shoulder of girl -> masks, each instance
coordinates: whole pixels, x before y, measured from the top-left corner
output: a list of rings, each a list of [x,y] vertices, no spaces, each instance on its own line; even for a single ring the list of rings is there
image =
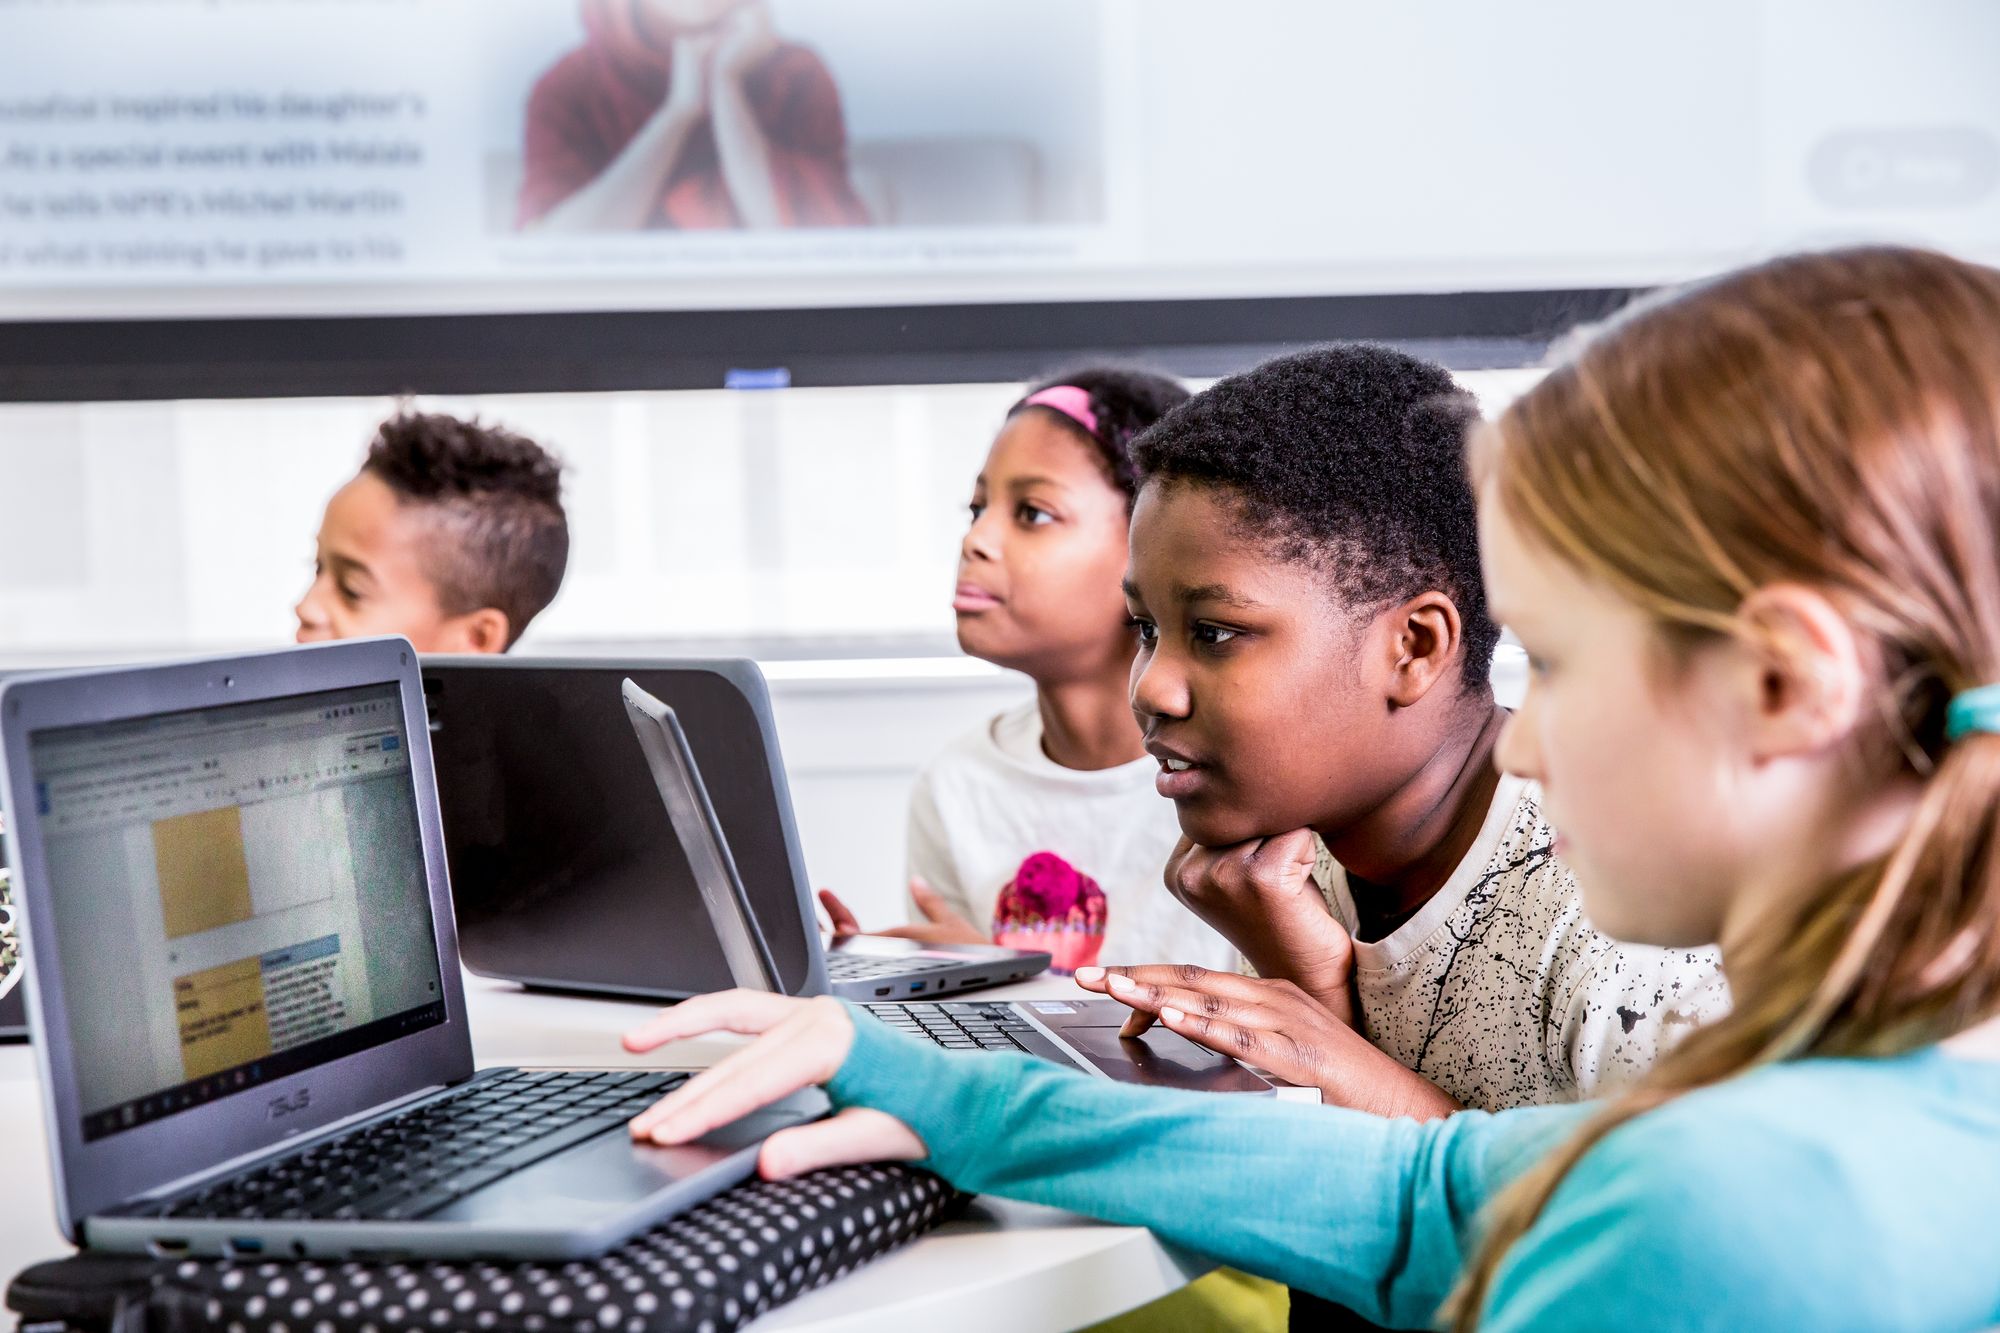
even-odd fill
[[[1889,1276],[1896,1270],[1896,1217],[1884,1215],[1878,1195],[1857,1185],[1838,1157],[1830,1162],[1822,1145],[1751,1116],[1739,1120],[1711,1108],[1687,1107],[1685,1115],[1657,1111],[1615,1131],[1578,1161],[1525,1237],[1509,1253],[1496,1289],[1497,1329],[1599,1328],[1628,1324],[1667,1329],[1710,1328],[1716,1310],[1728,1310],[1728,1327],[1876,1328],[1900,1298]],[[1684,1303],[1689,1291],[1704,1293],[1698,1307]],[[1813,1237],[1812,1244],[1785,1243],[1798,1235]]]
[[[1879,1160],[1874,1146],[1884,1124],[1906,1122],[1914,1104],[1894,1072],[1860,1062],[1811,1060],[1760,1069],[1687,1093],[1615,1129],[1584,1156],[1563,1188],[1605,1189],[1637,1205],[1650,1197],[1684,1201],[1691,1196],[1713,1201],[1754,1200],[1778,1189],[1794,1200],[1825,1191],[1844,1192],[1853,1179],[1849,1165],[1865,1173]]]
[[[918,775],[919,783],[949,782],[992,771],[1005,763],[1005,753],[994,737],[993,729],[1002,719],[995,717],[951,737],[923,763]]]

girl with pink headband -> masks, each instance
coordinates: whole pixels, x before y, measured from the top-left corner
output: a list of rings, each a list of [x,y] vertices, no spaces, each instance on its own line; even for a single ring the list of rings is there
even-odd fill
[[[913,923],[882,932],[931,942],[986,941],[1050,951],[1060,972],[1104,961],[1173,959],[1229,968],[1236,960],[1228,944],[1166,892],[1161,873],[1179,835],[1173,807],[1158,795],[1127,696],[1134,641],[1122,597],[1128,517],[1137,481],[1129,447],[1134,437],[1189,395],[1177,381],[1141,370],[1089,367],[1037,384],[1012,406],[974,484],[953,599],[960,645],[967,653],[1030,676],[1037,696],[952,742],[922,773],[913,794],[908,827]],[[831,892],[821,893],[838,931],[859,930],[858,922]]]
[[[1103,367],[1074,370],[1031,387],[1010,409],[973,486],[953,600],[959,643],[967,653],[1029,676],[1037,695],[953,741],[924,769],[912,794],[908,840],[912,923],[881,932],[931,942],[987,942],[1049,951],[1059,972],[1104,962],[1182,961],[1233,972],[1239,961],[1235,948],[1169,894],[1162,873],[1181,833],[1173,804],[1159,796],[1128,697],[1136,640],[1122,593],[1130,512],[1138,485],[1131,441],[1189,395],[1176,380],[1141,370]],[[1274,1285],[1224,1269],[1151,1309],[1127,1327],[1229,1327],[1251,1333],[1284,1328],[1285,1293]],[[820,894],[838,932],[860,930],[850,911],[828,890]]]

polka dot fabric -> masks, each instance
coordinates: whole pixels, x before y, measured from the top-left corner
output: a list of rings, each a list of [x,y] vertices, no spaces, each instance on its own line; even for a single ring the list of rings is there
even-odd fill
[[[472,1262],[400,1263],[233,1263],[193,1260],[156,1266],[148,1330],[222,1330],[226,1333],[425,1333],[454,1330],[554,1333],[726,1333],[800,1294],[835,1280],[930,1229],[954,1212],[963,1198],[930,1174],[893,1165],[835,1168],[786,1182],[748,1182],[596,1259],[551,1264]]]

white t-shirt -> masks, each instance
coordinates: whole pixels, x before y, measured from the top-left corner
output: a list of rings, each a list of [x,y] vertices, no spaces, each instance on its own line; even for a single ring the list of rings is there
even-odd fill
[[[1410,919],[1379,941],[1355,943],[1355,981],[1365,1035],[1377,1046],[1469,1107],[1491,1110],[1588,1098],[1628,1082],[1649,1067],[1675,1036],[1722,1013],[1729,1003],[1716,949],[1664,949],[1616,942],[1586,924],[1572,872],[1554,855],[1554,834],[1541,815],[1536,785],[1503,775],[1475,843],[1445,885]],[[1352,931],[1358,919],[1344,872],[1322,845],[1314,873],[1335,917]]]
[[[1156,762],[1148,757],[1105,770],[1083,771],[1061,767],[1043,753],[1040,711],[1032,699],[951,742],[920,774],[911,799],[908,841],[909,873],[923,878],[960,913],[984,930],[991,930],[996,900],[1028,857],[1050,851],[1099,883],[1107,906],[1101,962],[1113,963],[1189,962],[1232,971],[1239,960],[1229,943],[1171,896],[1164,883],[1164,867],[1180,836],[1174,805],[1155,791]]]

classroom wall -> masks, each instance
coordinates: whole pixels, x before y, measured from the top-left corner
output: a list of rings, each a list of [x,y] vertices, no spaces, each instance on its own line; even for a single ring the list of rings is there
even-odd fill
[[[425,401],[424,406],[483,415],[541,439],[566,460],[573,561],[560,600],[530,629],[529,645],[741,637],[787,640],[930,634],[936,651],[949,651],[952,563],[971,482],[995,422],[1016,394],[1014,385],[973,385],[932,389],[549,395]],[[0,406],[0,486],[37,502],[0,509],[0,651],[61,656],[76,650],[139,651],[234,647],[287,640],[295,626],[290,609],[310,579],[312,540],[326,497],[353,473],[390,400],[352,399]]]
[[[561,597],[530,630],[524,648],[727,642],[754,656],[947,654],[953,650],[949,596],[970,487],[994,428],[1021,385],[496,396],[423,402],[423,406],[482,415],[533,435],[566,459],[573,560]],[[390,399],[312,399],[0,406],[0,491],[35,503],[0,505],[0,660],[226,649],[288,641],[295,624],[290,609],[310,579],[312,539],[326,497],[353,473]],[[1538,372],[1468,372],[1464,380],[1491,405],[1511,397]]]

